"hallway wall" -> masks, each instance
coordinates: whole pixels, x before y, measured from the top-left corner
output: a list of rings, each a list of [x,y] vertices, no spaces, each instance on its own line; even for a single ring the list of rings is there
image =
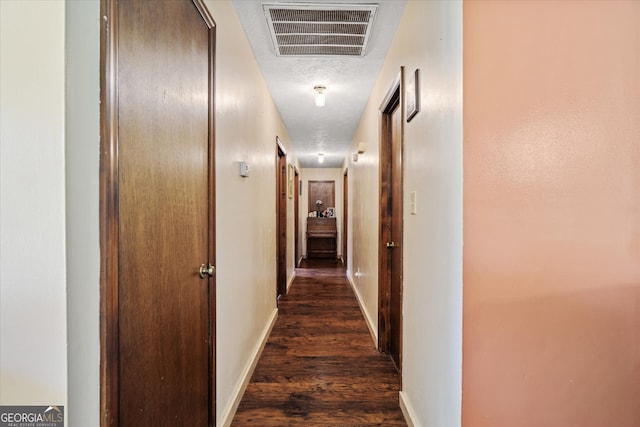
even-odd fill
[[[636,1],[567,1],[543,2],[465,1],[464,8],[464,294],[463,425],[469,427],[640,426],[640,122],[640,3]]]
[[[379,107],[401,66],[405,66],[406,76],[420,68],[421,110],[409,123],[404,123],[404,187],[403,344],[402,401],[416,426],[446,427],[459,425],[461,408],[462,272],[462,5],[460,1],[431,1],[409,0],[406,9],[354,138],[353,153],[358,142],[366,142],[366,151],[355,164],[348,155],[352,222],[350,226],[353,254],[349,258],[349,271],[375,330],[377,330],[377,299],[379,180]],[[412,190],[417,194],[417,214],[409,214],[407,199]],[[363,276],[353,277],[358,268]]]
[[[64,413],[70,426],[94,426],[98,424],[100,409],[100,358],[99,313],[100,293],[99,186],[100,136],[99,86],[100,12],[100,0],[65,1],[65,55],[66,67],[65,90],[65,150],[67,285],[67,334],[68,404]]]
[[[0,159],[0,405],[67,405],[67,361],[65,236],[65,27],[65,6],[64,2],[36,1],[4,1],[0,2]]]
[[[287,149],[288,163],[296,163],[289,146],[288,136],[256,62],[252,51],[231,2],[206,0],[206,4],[217,24],[216,71],[216,150],[217,274],[217,416],[219,426],[225,422],[256,352],[276,310],[276,135]],[[293,234],[293,199],[287,199],[288,235],[287,276],[288,282],[294,273]],[[250,165],[250,177],[239,176],[239,164],[243,160]]]
[[[0,404],[65,405],[68,425],[99,426],[99,259],[97,195],[99,144],[99,17],[98,1],[4,1],[0,1],[0,69],[1,152],[0,156]],[[276,134],[287,147],[289,140],[230,2],[207,1],[217,25],[216,102],[218,297],[218,418],[223,417],[233,403],[252,358],[275,313],[275,178]],[[251,166],[251,177],[240,179],[237,162],[246,160]],[[288,203],[289,239],[293,247],[293,203]],[[287,257],[287,277],[294,274],[293,248]],[[296,164],[295,155],[288,149],[289,162]]]

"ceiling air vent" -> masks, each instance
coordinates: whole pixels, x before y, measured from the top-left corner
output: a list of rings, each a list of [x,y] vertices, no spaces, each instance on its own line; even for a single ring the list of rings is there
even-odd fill
[[[364,55],[377,7],[376,5],[349,5],[345,4],[333,5],[282,3],[278,4],[264,4],[263,7],[277,56],[360,56]]]

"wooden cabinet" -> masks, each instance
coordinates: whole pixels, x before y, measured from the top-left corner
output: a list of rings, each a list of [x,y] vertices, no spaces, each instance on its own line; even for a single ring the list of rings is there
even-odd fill
[[[319,218],[309,217],[307,220],[307,258],[337,258],[337,247],[336,243],[337,237],[337,233],[336,218]]]

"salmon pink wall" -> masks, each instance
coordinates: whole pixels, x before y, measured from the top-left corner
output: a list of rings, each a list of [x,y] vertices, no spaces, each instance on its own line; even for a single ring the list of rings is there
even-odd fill
[[[468,427],[639,426],[640,414],[640,1],[466,1],[463,6],[464,26],[464,107],[463,396],[462,425]]]

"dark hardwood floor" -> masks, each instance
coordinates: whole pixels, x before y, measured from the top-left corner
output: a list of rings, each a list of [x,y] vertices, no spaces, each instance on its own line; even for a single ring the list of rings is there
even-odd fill
[[[399,376],[390,358],[377,352],[355,297],[346,278],[344,269],[338,261],[304,261],[296,273],[296,277],[288,294],[281,299],[278,318],[231,425],[235,427],[248,425],[269,426],[364,426],[369,425],[406,426],[399,404]]]

